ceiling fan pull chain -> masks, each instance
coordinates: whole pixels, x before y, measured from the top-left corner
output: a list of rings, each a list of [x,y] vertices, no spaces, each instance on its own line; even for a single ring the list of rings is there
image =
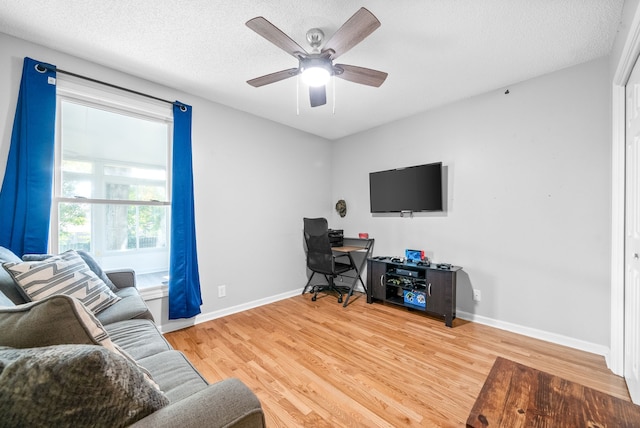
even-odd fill
[[[336,84],[335,80],[335,76],[332,76],[331,82],[332,90],[332,96],[333,100],[332,113],[333,114],[335,115],[336,97],[336,87],[335,89]]]
[[[300,113],[299,108],[299,93],[300,79],[299,74],[296,78],[296,113],[298,117]]]

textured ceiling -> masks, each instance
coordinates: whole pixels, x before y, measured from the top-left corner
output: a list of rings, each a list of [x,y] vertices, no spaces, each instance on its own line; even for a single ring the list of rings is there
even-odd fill
[[[340,0],[296,0],[261,2],[253,0],[103,0],[99,1],[55,0],[0,0],[0,32],[43,45],[156,82],[329,139],[335,139],[368,129],[454,101],[507,86],[540,75],[607,55],[611,49],[621,17],[623,0],[369,0],[357,2]],[[370,10],[383,24],[373,34],[340,58],[339,62],[389,72],[389,77],[379,89],[335,79],[335,111],[330,87],[327,106],[310,109],[306,88],[301,87],[297,114],[297,78],[292,78],[260,88],[253,88],[245,82],[251,78],[297,66],[297,61],[246,27],[244,23],[253,17],[263,16],[307,49],[305,34],[308,29],[319,26],[329,38],[353,13],[363,6]]]

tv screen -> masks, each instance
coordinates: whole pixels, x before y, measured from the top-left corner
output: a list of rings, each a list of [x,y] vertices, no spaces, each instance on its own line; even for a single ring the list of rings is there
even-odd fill
[[[442,162],[376,172],[369,173],[370,191],[370,207],[372,213],[398,212],[405,211],[443,211],[442,192]]]

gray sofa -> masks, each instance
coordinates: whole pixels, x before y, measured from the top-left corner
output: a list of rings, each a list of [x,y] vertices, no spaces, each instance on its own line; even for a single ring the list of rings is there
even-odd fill
[[[0,414],[0,426],[31,426],[64,425],[69,423],[69,412],[75,412],[77,419],[73,419],[73,425],[113,426],[112,420],[101,423],[101,414],[128,411],[135,427],[265,427],[264,414],[259,401],[253,392],[237,379],[228,379],[209,385],[182,353],[172,349],[155,325],[151,314],[136,288],[134,271],[128,270],[106,273],[120,300],[95,316],[73,297],[58,295],[28,304],[13,277],[0,267]],[[101,385],[105,376],[87,383],[78,390],[70,389],[77,372],[82,380],[96,372],[96,367],[103,368],[109,378],[115,370],[116,393]],[[34,358],[46,357],[60,364],[71,361],[70,366],[45,369],[42,362],[28,366]],[[0,263],[21,261],[15,255],[0,246]],[[100,362],[78,371],[74,361],[82,359]],[[97,404],[88,398],[92,391],[86,388],[100,389]],[[123,399],[115,398],[124,390],[136,393]],[[64,415],[56,415],[56,409],[71,405]],[[50,411],[46,420],[33,413]],[[154,381],[161,392],[149,387]],[[27,368],[21,375],[19,362]],[[46,409],[49,401],[53,401],[53,409]],[[6,412],[13,413],[14,420],[8,419]],[[120,351],[126,357],[112,356]],[[26,385],[18,392],[16,385]],[[27,391],[31,383],[38,386]],[[95,409],[98,414],[85,415]],[[140,394],[141,382],[146,389]],[[114,403],[109,403],[107,398],[113,398]],[[85,405],[90,409],[76,408]],[[67,358],[69,353],[77,358]],[[24,406],[24,414],[19,413]]]

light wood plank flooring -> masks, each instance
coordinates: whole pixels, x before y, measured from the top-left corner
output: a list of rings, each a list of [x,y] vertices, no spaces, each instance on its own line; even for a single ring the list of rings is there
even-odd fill
[[[288,299],[204,323],[165,335],[172,345],[186,354],[190,360],[211,383],[230,377],[239,378],[257,394],[265,411],[268,427],[398,427],[402,426],[447,427],[462,427],[497,356],[501,356],[624,399],[630,400],[623,379],[612,374],[607,368],[603,357],[459,319],[454,320],[454,328],[447,328],[442,321],[403,308],[367,303],[364,295],[354,295],[347,309],[337,303],[334,296],[321,296],[313,303],[309,294]]]

